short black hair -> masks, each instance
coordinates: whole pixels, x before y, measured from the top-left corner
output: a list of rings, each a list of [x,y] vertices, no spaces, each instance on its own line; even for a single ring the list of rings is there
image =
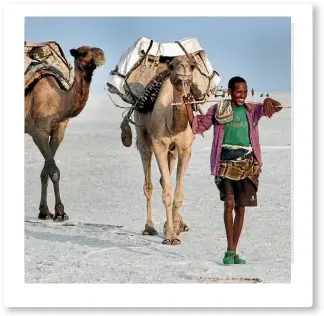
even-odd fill
[[[228,89],[231,89],[233,91],[235,88],[235,84],[238,83],[246,83],[246,80],[243,78],[238,76],[234,76],[236,77],[233,77],[229,80],[228,85]]]

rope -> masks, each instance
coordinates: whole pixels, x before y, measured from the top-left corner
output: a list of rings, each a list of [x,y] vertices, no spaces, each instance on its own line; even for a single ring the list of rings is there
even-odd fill
[[[132,107],[126,107],[120,106],[117,104],[115,102],[111,97],[109,93],[108,95],[110,99],[116,107],[125,109],[129,109]]]

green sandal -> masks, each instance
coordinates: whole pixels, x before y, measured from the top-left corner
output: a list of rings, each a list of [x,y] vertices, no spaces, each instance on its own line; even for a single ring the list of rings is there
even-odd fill
[[[237,254],[235,254],[234,259],[234,263],[237,264],[245,264],[246,262],[246,260],[239,258],[239,255]]]
[[[234,258],[235,252],[230,250],[227,250],[225,253],[225,257],[223,259],[223,263],[226,265],[234,264],[235,262],[234,263]]]

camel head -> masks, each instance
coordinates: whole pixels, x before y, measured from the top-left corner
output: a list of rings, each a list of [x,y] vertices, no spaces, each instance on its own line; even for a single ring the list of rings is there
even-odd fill
[[[86,46],[82,46],[77,49],[71,49],[70,51],[71,55],[75,58],[75,68],[84,71],[92,73],[96,68],[105,64],[106,60],[104,53],[100,48]]]
[[[201,100],[207,97],[216,93],[217,89],[220,79],[218,73],[215,71],[208,71],[205,65],[208,60],[206,55],[203,50],[201,53],[201,59],[195,59],[195,64],[186,56],[178,56],[173,58],[168,67],[171,73],[170,76],[171,83],[175,86],[178,91],[182,91],[187,94],[191,92],[196,100]],[[209,69],[212,69],[211,64]]]
[[[169,63],[168,68],[170,71],[170,80],[172,84],[177,90],[182,92],[186,94],[190,94],[190,87],[193,81],[193,71],[195,67],[193,63],[185,56],[178,56],[173,58],[171,62]]]

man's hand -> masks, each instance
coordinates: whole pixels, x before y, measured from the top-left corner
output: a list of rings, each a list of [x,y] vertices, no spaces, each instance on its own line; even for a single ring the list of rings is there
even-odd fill
[[[280,107],[276,107],[281,104],[281,103],[277,101],[270,98],[266,98],[263,103],[263,114],[267,117],[271,118],[274,113],[280,111],[281,109]]]

